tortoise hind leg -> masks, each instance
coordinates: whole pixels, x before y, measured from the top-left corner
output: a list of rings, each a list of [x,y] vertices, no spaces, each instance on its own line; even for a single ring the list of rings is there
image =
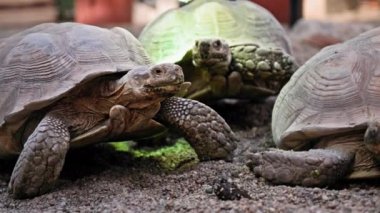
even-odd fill
[[[216,159],[222,159],[231,160],[233,150],[236,148],[236,141],[238,140],[224,119],[213,110],[207,106],[199,102],[194,100],[175,97],[172,97],[167,99],[162,103],[161,108],[157,116],[162,122],[170,125],[181,131],[181,132],[195,150],[201,160]]]
[[[270,96],[277,94],[284,84],[287,82],[298,66],[293,58],[285,50],[269,47],[265,47],[255,44],[242,44],[240,45],[235,45],[230,47],[233,58],[230,68],[235,74],[229,76],[229,86],[231,87],[229,93],[232,93],[235,97],[253,99]],[[235,79],[239,80],[234,83]],[[235,88],[237,84],[239,87]],[[239,79],[237,74],[240,75]]]
[[[256,175],[261,176],[268,181],[277,184],[284,184],[308,186],[323,186],[330,185],[343,178],[347,175],[354,160],[354,153],[349,152],[325,149],[313,149],[308,151],[295,151],[273,150],[260,153],[256,153],[250,156],[249,162],[247,164],[253,171]]]
[[[25,198],[39,195],[51,190],[59,176],[62,169],[67,151],[69,147],[70,135],[67,127],[63,121],[53,115],[48,114],[39,124],[32,134],[31,134],[26,142],[13,170],[8,188],[9,193],[16,198]]]
[[[270,47],[261,47],[256,44],[244,44],[240,45],[236,45],[230,47],[233,59],[231,65],[231,69],[237,71],[242,74],[243,80],[253,80],[254,78],[267,79],[281,79],[283,78],[288,79],[294,72],[298,66],[293,58],[286,52],[281,49],[274,48]]]

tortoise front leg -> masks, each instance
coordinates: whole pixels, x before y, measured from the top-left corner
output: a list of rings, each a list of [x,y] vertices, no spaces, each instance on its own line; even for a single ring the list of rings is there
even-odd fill
[[[75,148],[84,146],[90,144],[98,143],[103,141],[104,142],[108,140],[112,139],[120,135],[124,132],[127,125],[127,118],[130,117],[130,111],[122,105],[116,105],[110,108],[109,117],[110,118],[86,132],[73,138],[71,141],[71,147]]]
[[[163,122],[178,129],[185,137],[196,151],[201,160],[216,159],[224,159],[231,160],[233,150],[236,148],[236,144],[237,138],[222,117],[209,107],[199,102],[194,100],[176,97],[172,97],[167,99],[161,104],[161,108],[157,116]]]
[[[65,159],[66,154],[69,147],[70,136],[68,128],[62,120],[52,114],[47,114],[28,138],[17,161],[12,174],[8,189],[9,193],[16,198],[22,198],[33,197],[47,192],[52,189],[61,172]]]
[[[152,119],[159,109],[160,105],[156,104],[149,107],[149,109],[144,111],[140,110],[131,110],[121,105],[116,105],[111,108],[109,115],[109,131],[110,129],[109,138],[115,140],[135,139],[139,139],[148,136],[152,136],[161,132],[164,132],[166,128],[157,122]]]
[[[76,137],[71,140],[71,147],[80,147],[85,145],[92,144],[100,142],[105,142],[113,140],[139,139],[145,137],[149,135],[154,135],[165,131],[167,129],[157,122],[151,119],[160,107],[158,103],[157,106],[150,106],[157,110],[139,111],[140,112],[130,110],[124,106],[120,105],[114,105],[110,110],[109,114],[109,118],[104,122],[85,133]]]
[[[284,184],[308,186],[324,186],[333,184],[338,180],[344,178],[347,174],[354,159],[354,154],[343,150],[317,149],[313,149],[308,151],[295,151],[273,150],[260,153],[256,153],[250,156],[247,164],[257,176],[261,176],[270,182],[277,184]]]

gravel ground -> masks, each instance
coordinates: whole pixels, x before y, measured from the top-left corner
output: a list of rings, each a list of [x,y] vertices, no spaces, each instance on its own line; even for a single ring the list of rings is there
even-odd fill
[[[218,161],[203,162],[187,170],[167,173],[160,170],[153,164],[135,161],[125,154],[118,153],[104,146],[89,147],[83,150],[71,151],[68,156],[63,172],[55,190],[50,193],[32,199],[22,200],[14,200],[7,195],[7,186],[15,161],[0,161],[0,212],[380,212],[380,180],[365,180],[353,182],[342,182],[331,188],[313,188],[282,186],[272,185],[259,178],[255,177],[243,163],[243,157],[245,153],[267,149],[273,145],[269,128],[270,114],[273,104],[273,99],[262,103],[245,103],[221,105],[213,105],[231,125],[241,140],[237,150],[238,156],[233,163]],[[239,200],[226,201],[218,198],[213,191],[216,181],[226,180],[236,186],[245,196]],[[322,40],[317,44],[319,50],[325,44],[335,40]],[[299,48],[303,46],[306,53],[306,39]],[[293,43],[297,42],[293,36]],[[329,29],[338,29],[334,27]]]
[[[96,174],[86,176],[73,181],[67,181],[61,184],[54,192],[29,200],[16,201],[7,197],[5,193],[5,183],[1,181],[0,212],[43,212],[52,211],[73,212],[77,211],[86,212],[379,212],[380,206],[380,192],[379,187],[362,184],[349,184],[339,189],[329,189],[277,186],[271,186],[253,176],[246,167],[238,164],[219,162],[204,162],[193,169],[182,173],[166,174],[155,173],[148,169],[142,168],[119,166],[114,166]],[[214,179],[227,171],[231,174],[231,179],[248,192],[252,199],[243,198],[241,200],[229,201],[219,200],[215,195],[207,193]]]
[[[0,212],[148,212],[380,212],[380,185],[378,180],[354,182],[343,182],[333,188],[309,188],[271,185],[260,178],[256,178],[242,162],[238,156],[233,163],[218,161],[203,162],[190,169],[169,173],[163,172],[153,165],[132,160],[126,155],[115,152],[104,146],[97,146],[71,152],[68,157],[62,176],[56,188],[53,192],[32,199],[22,200],[15,200],[9,197],[6,191],[7,183],[11,174],[13,161],[4,162],[0,168]],[[237,152],[242,157],[246,151],[259,151],[272,146],[268,122],[273,101],[268,101],[263,103],[255,104],[247,103],[240,105],[235,113],[230,113],[232,105],[214,106],[231,124],[241,140]],[[244,197],[239,200],[220,200],[212,191],[215,181],[226,178],[242,191],[248,193],[249,198]],[[236,124],[237,119],[241,121],[242,126]]]

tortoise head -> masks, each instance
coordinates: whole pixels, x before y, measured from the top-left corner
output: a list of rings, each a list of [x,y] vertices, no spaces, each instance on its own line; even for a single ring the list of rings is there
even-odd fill
[[[369,121],[367,129],[364,135],[364,143],[368,150],[374,154],[375,159],[377,159],[380,163],[380,123],[376,121]]]
[[[128,103],[139,100],[163,100],[163,99],[174,95],[189,86],[190,82],[184,82],[184,75],[181,67],[177,65],[169,63],[165,63],[152,66],[143,66],[135,68],[129,71],[121,78],[117,82],[119,90],[117,99],[119,104],[126,105],[123,103]]]
[[[232,57],[230,49],[228,44],[225,40],[216,38],[217,39],[200,39],[196,40],[192,50],[193,62],[194,66],[199,67],[208,67],[211,72],[215,72],[219,74],[225,74],[228,70]]]

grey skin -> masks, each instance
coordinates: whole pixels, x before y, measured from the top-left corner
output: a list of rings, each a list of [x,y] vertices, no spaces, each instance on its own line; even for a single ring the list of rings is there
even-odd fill
[[[163,126],[158,121],[165,123],[180,130],[194,148],[201,159],[227,159],[235,148],[236,139],[232,131],[222,118],[214,111],[205,105],[196,101],[175,97],[171,97],[186,86],[182,70],[179,66],[172,64],[161,64],[149,67],[144,66],[133,69],[120,78],[113,76],[92,81],[83,86],[79,91],[55,103],[41,120],[30,121],[30,126],[36,125],[31,131],[25,130],[21,138],[27,138],[13,171],[9,185],[9,192],[16,198],[22,198],[33,197],[47,192],[51,190],[59,176],[65,161],[65,157],[69,147],[77,147],[86,145],[90,143],[133,138],[162,130]]]
[[[256,175],[264,177],[268,181],[275,184],[284,184],[308,186],[317,186],[319,187],[333,185],[338,181],[347,177],[351,179],[372,178],[380,178],[380,139],[380,134],[379,130],[380,126],[379,122],[369,122],[368,126],[365,132],[361,131],[345,134],[329,136],[321,139],[309,151],[289,151],[276,149],[250,155],[248,165]]]
[[[364,135],[364,143],[368,151],[372,153],[376,160],[380,165],[380,126],[379,122],[374,121],[370,121],[372,122],[369,122],[368,127]]]

